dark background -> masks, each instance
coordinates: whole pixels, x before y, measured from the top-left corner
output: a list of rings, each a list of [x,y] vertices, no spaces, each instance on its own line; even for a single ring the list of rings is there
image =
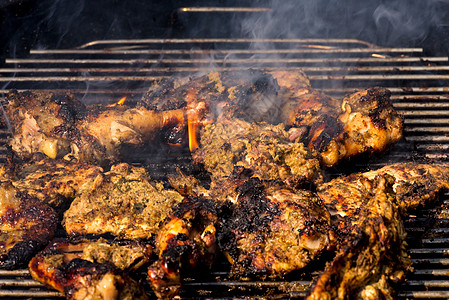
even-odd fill
[[[368,1],[352,0],[328,0],[230,1],[191,1],[169,0],[165,1],[107,0],[0,0],[0,59],[7,57],[25,57],[31,48],[38,49],[57,49],[72,48],[94,40],[113,39],[212,37],[331,38],[358,38],[381,46],[392,47],[422,47],[427,55],[448,55],[449,35],[449,0],[412,1],[400,0],[392,1],[372,0]],[[183,13],[178,11],[179,7],[200,6],[240,6],[269,7],[274,10],[270,13]]]

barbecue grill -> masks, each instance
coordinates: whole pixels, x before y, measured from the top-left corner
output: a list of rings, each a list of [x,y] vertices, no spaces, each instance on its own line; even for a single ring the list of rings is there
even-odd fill
[[[106,40],[94,41],[72,49],[31,50],[26,57],[6,58],[4,67],[0,69],[0,86],[5,86],[0,93],[7,93],[9,89],[26,90],[33,89],[62,90],[71,92],[88,103],[113,103],[126,95],[131,103],[140,98],[153,80],[178,74],[188,75],[212,70],[235,70],[252,68],[302,70],[308,74],[313,87],[335,97],[340,97],[355,90],[375,86],[390,88],[394,106],[404,118],[404,138],[382,157],[373,157],[366,161],[351,160],[351,170],[374,168],[397,161],[430,160],[442,164],[448,164],[449,134],[449,70],[448,57],[424,57],[422,48],[384,48],[354,39],[170,39]],[[449,193],[445,193],[436,207],[423,209],[410,216],[405,223],[408,234],[409,251],[416,270],[407,276],[407,281],[399,287],[399,298],[449,298]],[[256,297],[288,298],[305,296],[315,273],[293,275],[284,280],[272,281],[229,281],[227,265],[223,263],[215,268],[207,278],[192,277],[185,280],[181,293],[182,298],[233,298]],[[27,270],[0,271],[0,298],[61,298],[59,293],[48,289],[31,278]],[[1,143],[0,160],[5,160],[8,129],[3,127],[0,132]],[[150,170],[168,171],[162,167],[167,161],[145,161]],[[183,164],[182,158],[166,158],[174,165]],[[342,171],[335,168],[332,175],[340,175]]]

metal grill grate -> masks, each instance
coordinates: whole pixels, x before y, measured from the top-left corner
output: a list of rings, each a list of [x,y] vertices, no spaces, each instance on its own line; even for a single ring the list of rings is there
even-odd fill
[[[253,68],[303,70],[309,75],[312,85],[330,95],[340,97],[355,90],[375,86],[390,88],[395,108],[404,116],[405,128],[405,138],[384,157],[370,160],[369,165],[375,167],[394,162],[411,160],[417,157],[429,159],[444,164],[448,164],[449,134],[449,72],[448,57],[423,57],[420,48],[382,48],[359,40],[305,39],[274,39],[258,40],[236,39],[151,39],[139,40],[94,41],[74,49],[54,50],[32,50],[27,58],[8,58],[0,70],[0,93],[5,93],[11,89],[24,90],[31,89],[70,91],[86,102],[113,103],[125,95],[132,100],[139,99],[154,79],[171,76],[176,73],[185,75],[212,70],[235,70]],[[442,204],[436,208],[420,211],[406,220],[406,228],[409,235],[410,254],[416,270],[408,276],[407,282],[400,287],[399,298],[449,298],[449,223],[448,216],[449,194],[442,194]],[[217,268],[208,279],[186,279],[182,293],[185,298],[239,298],[271,295],[275,298],[301,297],[305,295],[312,277],[281,281],[241,282],[228,280],[226,268]],[[46,298],[59,297],[58,293],[47,289],[30,278],[27,270],[0,271],[0,297],[11,298]],[[7,130],[3,129],[0,133],[0,159],[4,159]]]

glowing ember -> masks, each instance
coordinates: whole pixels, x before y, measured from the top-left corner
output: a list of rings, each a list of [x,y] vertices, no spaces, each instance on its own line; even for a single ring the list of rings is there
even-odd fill
[[[386,56],[384,55],[374,53],[370,56],[374,57],[379,58],[386,58]]]

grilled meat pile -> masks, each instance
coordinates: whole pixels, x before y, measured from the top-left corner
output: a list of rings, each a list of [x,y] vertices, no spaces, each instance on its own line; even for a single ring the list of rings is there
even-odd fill
[[[382,152],[402,137],[402,119],[390,104],[390,91],[380,88],[372,88],[349,95],[340,100],[325,95],[311,88],[310,83],[304,73],[283,71],[267,72],[251,70],[235,72],[211,72],[205,75],[187,79],[185,78],[163,80],[154,84],[143,99],[142,104],[146,108],[161,111],[186,108],[188,119],[195,123],[207,124],[224,115],[231,119],[237,118],[250,122],[258,122],[262,121],[276,125],[282,122],[289,130],[291,141],[301,136],[301,140],[310,149],[319,153],[323,165],[332,166],[343,160],[360,154]]]
[[[21,239],[35,246],[19,259],[26,263],[34,252],[50,244],[30,261],[29,268],[33,277],[63,293],[69,299],[147,299],[141,280],[147,280],[158,298],[171,298],[179,293],[184,274],[195,268],[208,269],[220,258],[227,257],[233,279],[262,278],[282,278],[294,272],[300,273],[314,262],[324,267],[311,287],[308,299],[361,297],[376,299],[394,295],[394,286],[410,268],[402,219],[409,211],[436,199],[440,191],[449,188],[448,168],[429,164],[403,163],[387,166],[378,170],[341,177],[325,182],[327,167],[338,166],[353,156],[384,151],[402,136],[402,119],[392,107],[387,89],[374,88],[354,93],[338,100],[312,89],[306,75],[301,72],[248,70],[239,72],[212,72],[199,76],[164,79],[154,83],[135,108],[119,105],[87,107],[71,95],[40,92],[12,92],[7,95],[6,115],[12,131],[11,147],[23,162],[11,159],[0,170],[3,182],[1,200],[5,207],[0,221],[5,237],[14,237],[5,244],[21,245]],[[199,139],[198,147],[192,147],[193,164],[203,167],[210,181],[203,181],[190,174],[167,174],[167,182],[152,181],[146,169],[119,162],[126,156],[122,149],[138,149],[157,140],[184,144],[187,127],[191,139]],[[58,221],[67,237],[51,241]],[[43,211],[41,217],[24,218],[23,207],[31,211]],[[6,250],[2,258],[17,257]],[[6,262],[4,268],[16,267],[15,263]],[[146,273],[146,278],[135,278],[136,273]],[[42,230],[42,221],[50,225]],[[13,235],[6,233],[19,228]]]

